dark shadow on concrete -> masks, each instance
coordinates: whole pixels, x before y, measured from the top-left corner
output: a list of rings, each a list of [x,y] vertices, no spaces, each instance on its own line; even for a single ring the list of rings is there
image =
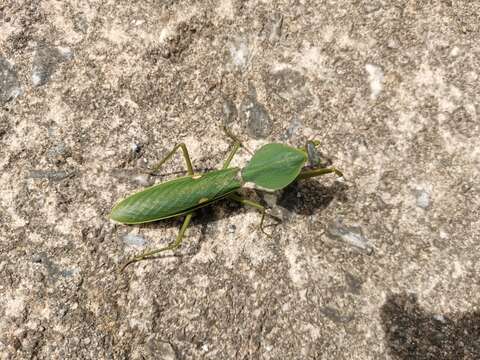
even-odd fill
[[[312,215],[319,209],[326,209],[328,206],[335,197],[342,201],[346,201],[346,193],[347,185],[340,182],[335,182],[333,185],[329,186],[322,185],[317,179],[311,179],[302,181],[296,182],[284,189],[284,190],[277,202],[278,205],[290,211],[303,215]]]
[[[389,296],[380,310],[388,348],[394,359],[407,360],[414,360],[432,359],[436,360],[465,359],[480,359],[480,312],[444,314],[435,314],[424,311],[419,305],[415,294],[400,294]]]

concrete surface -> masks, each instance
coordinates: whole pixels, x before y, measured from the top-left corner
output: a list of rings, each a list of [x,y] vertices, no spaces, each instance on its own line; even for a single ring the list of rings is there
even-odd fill
[[[393,1],[219,0],[193,1],[171,0],[1,0],[0,13],[0,359],[480,359],[479,273],[480,65],[480,1]],[[178,231],[180,219],[141,226],[122,226],[106,219],[114,202],[132,191],[178,175],[184,166],[179,156],[165,166],[163,178],[146,175],[145,170],[181,140],[188,144],[197,170],[215,168],[225,158],[229,144],[219,128],[225,121],[252,150],[273,140],[299,146],[314,136],[322,141],[322,153],[346,174],[345,184],[331,176],[303,182],[272,196],[248,191],[247,196],[265,202],[282,221],[269,239],[258,230],[259,213],[225,201],[198,213],[180,250],[160,259],[134,264],[120,274],[119,267],[136,252],[170,243]],[[243,166],[250,155],[243,150],[234,162]]]

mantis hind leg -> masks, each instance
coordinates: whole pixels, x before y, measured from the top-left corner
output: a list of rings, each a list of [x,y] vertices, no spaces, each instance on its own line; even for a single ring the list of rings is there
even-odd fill
[[[134,257],[130,260],[122,267],[121,271],[123,271],[127,266],[131,264],[139,261],[151,259],[156,257],[159,253],[170,250],[174,250],[178,248],[181,244],[185,233],[190,223],[193,213],[188,213],[185,218],[178,234],[175,241],[174,241],[167,246],[159,249],[153,250],[148,251],[140,254]]]
[[[160,162],[154,165],[151,169],[151,173],[156,173],[166,161],[172,157],[179,148],[181,148],[186,163],[187,169],[189,175],[194,175],[194,173],[190,157],[186,146],[184,143],[180,143],[175,146]]]
[[[260,224],[259,226],[262,232],[269,237],[271,237],[271,234],[267,233],[264,229],[263,225],[266,214],[267,216],[266,209],[266,208],[260,204],[254,201],[247,199],[244,198],[234,193],[233,193],[229,195],[228,194],[228,198],[248,206],[253,207],[261,211],[261,217]],[[271,215],[270,216],[278,221],[279,219]]]

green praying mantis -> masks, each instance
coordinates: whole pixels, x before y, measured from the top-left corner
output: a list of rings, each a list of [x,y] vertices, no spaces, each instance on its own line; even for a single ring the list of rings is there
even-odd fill
[[[233,146],[221,169],[201,174],[195,174],[186,145],[182,143],[178,144],[157,164],[152,168],[152,172],[157,172],[164,163],[173,156],[178,149],[182,150],[187,169],[188,175],[149,187],[127,197],[116,204],[109,215],[111,219],[123,224],[142,224],[184,215],[184,220],[176,239],[167,246],[159,249],[144,252],[134,257],[125,264],[122,270],[131,263],[152,258],[161,252],[178,249],[195,211],[225,198],[253,207],[261,211],[260,229],[266,234],[263,228],[266,211],[265,207],[258,203],[244,197],[236,191],[245,188],[254,188],[265,191],[272,192],[282,189],[295,181],[333,173],[340,177],[344,177],[342,173],[334,167],[321,167],[317,150],[318,141],[307,141],[304,148],[295,148],[281,143],[268,143],[255,152],[246,166],[242,168],[230,166],[231,161],[242,145],[241,141],[224,126],[224,131],[229,138],[233,140]],[[305,168],[307,161],[310,166]]]

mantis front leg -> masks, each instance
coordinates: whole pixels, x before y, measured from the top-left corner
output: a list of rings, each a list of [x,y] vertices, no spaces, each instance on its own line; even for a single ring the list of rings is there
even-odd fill
[[[324,168],[309,170],[302,171],[298,176],[296,180],[306,179],[323,175],[331,173],[335,173],[338,177],[343,177],[343,173],[334,167],[329,167],[331,168]]]

